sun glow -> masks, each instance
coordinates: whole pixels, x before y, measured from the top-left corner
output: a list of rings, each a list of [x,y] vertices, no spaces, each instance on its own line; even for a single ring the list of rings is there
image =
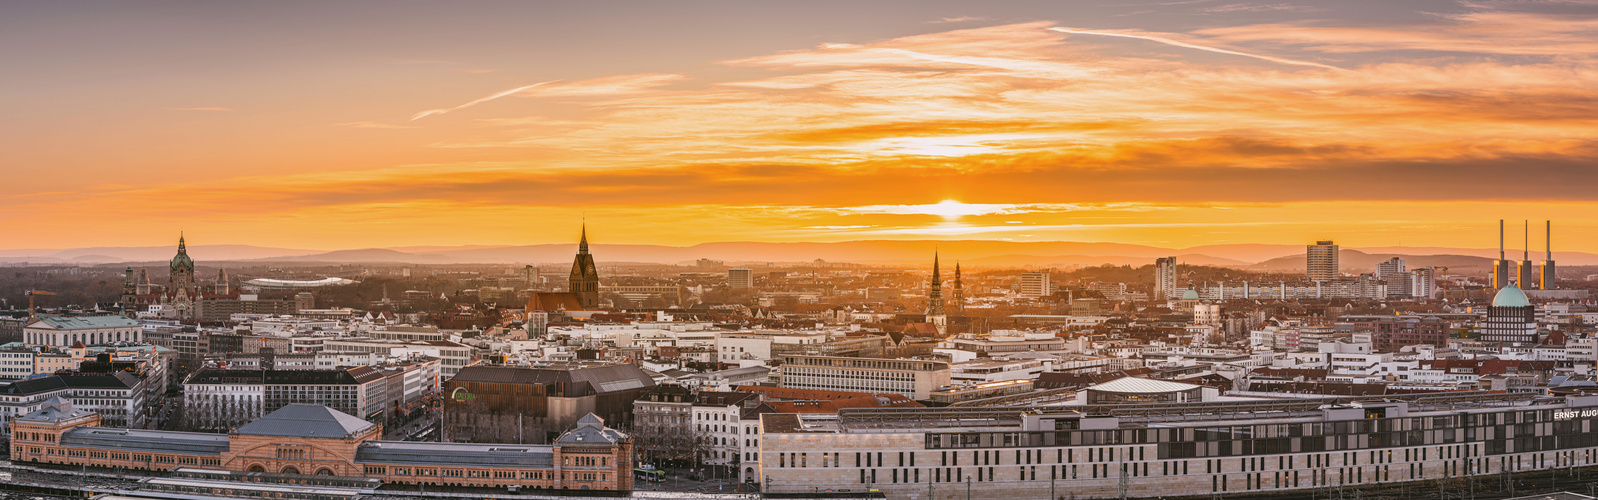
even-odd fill
[[[944,200],[936,204],[916,205],[902,205],[891,207],[878,207],[883,208],[882,212],[904,214],[915,214],[936,215],[948,220],[957,220],[965,216],[985,215],[999,213],[1006,213],[1014,209],[1015,205],[1005,204],[968,204],[955,200]]]

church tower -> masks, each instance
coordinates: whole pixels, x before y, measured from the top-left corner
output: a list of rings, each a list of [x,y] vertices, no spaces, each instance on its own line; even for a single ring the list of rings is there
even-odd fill
[[[592,310],[597,309],[599,294],[599,279],[593,258],[589,253],[588,243],[586,237],[586,224],[584,224],[577,255],[575,256],[573,266],[569,278],[569,291],[577,295],[578,300],[585,309]]]
[[[963,316],[965,303],[964,298],[961,270],[960,264],[957,262],[954,274],[953,294],[952,298],[956,316]]]
[[[947,317],[944,310],[945,305],[942,295],[942,282],[939,267],[938,256],[935,252],[934,262],[928,295],[929,301],[926,317],[926,321],[933,324],[941,335],[947,333]]]

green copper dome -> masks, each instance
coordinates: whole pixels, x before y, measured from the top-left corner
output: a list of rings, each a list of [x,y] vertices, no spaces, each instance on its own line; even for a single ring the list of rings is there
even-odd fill
[[[1514,285],[1508,285],[1498,291],[1492,301],[1492,307],[1526,307],[1531,305],[1527,296],[1521,289]]]
[[[1195,290],[1190,288],[1184,292],[1182,296],[1182,300],[1199,300],[1200,298],[1199,294]]]
[[[186,244],[183,237],[180,236],[180,240],[178,248],[178,252],[173,258],[170,263],[170,270],[187,269],[193,269],[194,265],[193,260],[186,254]]]

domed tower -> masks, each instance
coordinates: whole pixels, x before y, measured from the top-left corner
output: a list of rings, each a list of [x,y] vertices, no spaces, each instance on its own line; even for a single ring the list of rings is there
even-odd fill
[[[1488,311],[1487,320],[1480,333],[1480,340],[1487,342],[1531,344],[1538,341],[1538,330],[1535,314],[1535,307],[1531,304],[1527,295],[1516,285],[1507,285],[1496,292]]]
[[[599,291],[599,278],[593,257],[589,253],[588,243],[586,239],[586,224],[584,224],[578,252],[574,259],[573,266],[569,276],[569,291],[577,295],[579,303],[586,309],[592,310],[597,308]]]
[[[193,305],[198,295],[198,291],[195,285],[194,262],[186,253],[186,243],[184,238],[181,234],[177,252],[169,264],[169,285],[165,292],[168,303],[176,308],[180,319],[191,319],[193,314]]]
[[[180,236],[177,253],[171,260],[169,266],[170,270],[168,291],[175,291],[181,289],[192,289],[194,285],[194,263],[186,252],[186,243],[184,237]]]

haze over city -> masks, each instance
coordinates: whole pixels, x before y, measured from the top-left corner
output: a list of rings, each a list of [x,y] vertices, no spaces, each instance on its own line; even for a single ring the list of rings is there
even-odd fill
[[[604,243],[682,246],[724,241],[807,242],[914,239],[1113,242],[1172,248],[1245,243],[1300,245],[1330,237],[1349,247],[1494,248],[1493,221],[1559,219],[1564,250],[1593,248],[1594,228],[1594,6],[1581,2],[1034,2],[572,3],[282,2],[258,3],[18,2],[0,7],[0,44],[21,49],[6,55],[0,218],[20,235],[0,245],[14,250],[169,245],[180,230],[197,242],[324,250],[411,246],[512,245],[570,242],[585,216]]]

